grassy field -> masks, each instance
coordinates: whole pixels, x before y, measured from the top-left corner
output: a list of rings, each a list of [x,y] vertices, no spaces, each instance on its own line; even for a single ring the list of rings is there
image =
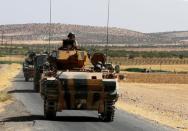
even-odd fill
[[[131,66],[134,65],[183,65],[187,64],[188,66],[188,58],[181,59],[177,58],[141,58],[141,57],[139,58],[129,59],[125,57],[114,57],[112,58],[113,57],[109,58],[109,62],[111,62],[115,64],[126,65],[126,66],[131,65]]]
[[[150,47],[145,48],[147,47],[139,47],[141,48],[137,47],[127,47],[129,48],[125,47],[120,48],[118,47],[113,47],[111,50],[117,51],[115,50],[119,51],[117,50],[131,51],[140,51],[147,52],[148,51],[149,52],[154,51],[152,52],[157,51],[159,52],[164,51],[168,51],[166,52],[175,51],[188,51],[188,48],[180,47],[165,47],[161,48],[163,47],[159,48],[155,47],[156,48],[152,47],[154,48]]]
[[[125,82],[132,83],[147,83],[164,84],[164,83],[171,84],[188,84],[188,74],[169,74],[163,73],[165,74],[161,73],[126,73],[126,78]]]
[[[7,56],[0,57],[0,61],[1,61],[4,62],[2,61],[7,62],[23,62],[25,57],[24,55],[12,55],[10,56],[11,55]]]

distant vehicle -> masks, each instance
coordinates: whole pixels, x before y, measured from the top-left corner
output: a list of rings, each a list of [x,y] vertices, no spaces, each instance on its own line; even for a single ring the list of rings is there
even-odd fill
[[[43,68],[39,65],[36,66],[41,74],[40,75],[41,79],[39,80],[40,86],[40,93],[44,101],[44,115],[46,119],[56,119],[56,113],[65,110],[86,110],[97,111],[99,115],[99,118],[103,121],[109,122],[114,120],[115,107],[115,103],[118,99],[118,95],[116,87],[116,81],[114,72],[109,72],[110,77],[104,77],[103,72],[104,65],[106,60],[105,56],[102,54],[97,54],[99,55],[94,54],[90,60],[86,51],[82,51],[68,46],[67,47],[63,47],[58,50],[52,52],[48,58],[48,62],[43,65]],[[66,46],[70,42],[71,46],[72,41],[66,41]]]
[[[35,53],[33,52],[28,52],[24,62],[23,65],[23,71],[26,83],[27,81],[28,83],[29,79],[33,78],[34,74],[34,65],[33,60],[35,56]]]
[[[41,76],[43,72],[43,69],[44,65],[47,61],[47,59],[48,55],[46,54],[37,54],[34,59],[34,79],[33,84],[34,82],[34,88],[36,92],[39,92],[40,88],[40,82]]]

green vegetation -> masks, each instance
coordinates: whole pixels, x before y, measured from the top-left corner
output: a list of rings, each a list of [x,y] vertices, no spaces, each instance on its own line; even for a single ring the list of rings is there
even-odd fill
[[[48,45],[40,45],[34,44],[36,45],[15,45],[17,46],[13,45],[14,46],[8,45],[4,46],[0,46],[0,57],[8,55],[23,55],[27,54],[28,51],[33,51],[39,53],[44,52],[48,50]],[[51,45],[51,46],[50,50],[54,50],[55,49],[59,47],[56,45]]]
[[[18,64],[22,64],[22,62],[18,61],[0,61],[0,64],[15,64],[13,63]]]
[[[5,46],[0,46],[0,57],[2,57],[6,55],[23,55],[27,52],[28,48],[28,46],[19,45],[15,46],[11,46],[13,47],[6,45],[8,46],[3,47]]]
[[[138,72],[143,73],[147,72],[147,69],[145,68],[130,68],[122,70],[123,71],[134,72]],[[158,72],[166,72],[167,74],[167,72],[171,73],[169,71],[159,70],[149,70],[149,72],[157,73]]]
[[[125,69],[122,71],[135,72],[146,72],[146,69],[138,68],[127,68],[129,69]]]
[[[153,52],[155,51],[148,52],[144,51],[138,52],[140,51],[125,51],[119,50],[117,51],[109,51],[109,56],[114,57],[126,57],[133,58],[137,57],[150,58],[182,58],[180,59],[184,58],[188,58],[188,51],[174,51],[168,52],[162,51],[158,52],[160,51],[156,52],[158,51]]]
[[[108,52],[108,56],[113,57],[126,57],[130,59],[133,59],[137,57],[148,58],[178,58],[182,59],[184,58],[188,58],[188,51],[127,51],[119,49],[115,50],[110,50],[109,48]],[[90,47],[89,49],[89,52],[93,53],[96,52],[106,53],[106,51],[104,47]],[[88,49],[85,48],[85,50],[88,50]]]
[[[110,47],[108,50],[108,56],[113,57],[125,57],[131,59],[138,58],[136,57],[149,58],[178,58],[182,59],[184,58],[188,58],[188,51],[127,51],[123,50],[120,48],[116,50],[110,50],[114,47]],[[7,55],[25,55],[28,51],[43,52],[47,51],[48,49],[48,45],[21,45],[13,46],[7,45],[6,47],[2,46],[0,46],[0,57]],[[97,47],[92,46],[94,47],[82,47],[80,48],[88,51],[88,52],[92,54],[95,52],[107,53],[106,52],[105,47]],[[59,48],[58,47],[58,45],[53,45],[53,47],[51,47],[51,50]]]

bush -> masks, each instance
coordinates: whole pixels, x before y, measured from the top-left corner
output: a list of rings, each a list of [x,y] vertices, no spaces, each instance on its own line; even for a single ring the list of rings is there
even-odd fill
[[[125,69],[124,71],[133,72],[146,72],[146,69],[138,68],[127,68],[129,69]]]
[[[122,71],[134,72],[137,72],[144,73],[148,71],[147,69],[143,68],[129,68]],[[149,70],[149,72],[155,72],[153,73],[162,72],[171,73],[169,71],[159,70]]]
[[[179,58],[182,59],[185,57],[183,55],[179,55]]]

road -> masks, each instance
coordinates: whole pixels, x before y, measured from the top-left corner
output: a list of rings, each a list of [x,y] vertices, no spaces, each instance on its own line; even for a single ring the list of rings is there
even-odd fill
[[[29,116],[20,116],[26,121],[34,122],[32,127],[31,130],[36,131],[90,131],[170,131],[175,130],[170,128],[145,119],[138,116],[132,115],[128,113],[121,110],[117,110],[116,112],[115,121],[110,123],[105,123],[98,120],[98,117],[96,112],[83,111],[64,111],[60,113],[58,113],[57,119],[54,121],[50,121],[44,120],[43,115],[43,102],[39,94],[40,93],[35,93],[33,90],[33,83],[31,82],[24,82],[24,79],[22,74],[20,73],[15,79],[13,83],[13,87],[10,92],[17,100],[22,102],[24,105],[26,109],[31,115]]]

